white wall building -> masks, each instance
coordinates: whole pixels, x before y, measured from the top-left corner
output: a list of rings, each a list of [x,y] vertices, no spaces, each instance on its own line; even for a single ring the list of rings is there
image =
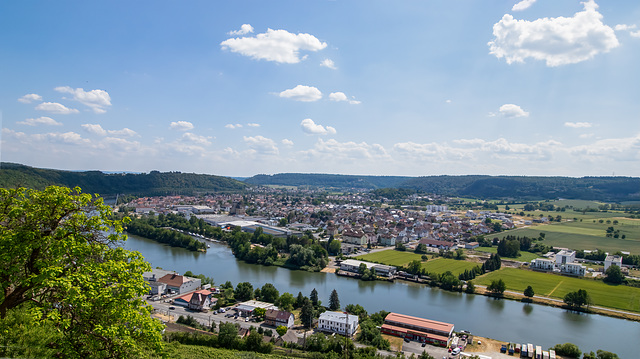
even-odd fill
[[[353,335],[358,327],[358,316],[353,314],[349,315],[342,312],[332,312],[328,311],[321,314],[320,315],[318,323],[318,329],[322,331],[334,333],[351,336]]]
[[[621,268],[622,268],[622,257],[617,255],[607,255],[604,262],[604,271],[606,272],[607,269],[612,265],[616,265]]]
[[[556,261],[556,264],[561,266],[562,265],[567,263],[571,263],[575,261],[576,253],[575,251],[569,250],[561,250],[561,251],[557,253],[555,257]]]

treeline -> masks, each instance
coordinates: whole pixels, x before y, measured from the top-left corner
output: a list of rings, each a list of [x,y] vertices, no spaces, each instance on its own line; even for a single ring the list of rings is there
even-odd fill
[[[129,233],[151,239],[155,241],[175,247],[185,248],[192,251],[206,251],[206,244],[195,239],[192,236],[184,234],[174,230],[163,228],[157,228],[148,223],[147,218],[136,218],[126,225],[126,231]]]
[[[189,195],[202,193],[225,192],[239,192],[248,186],[244,183],[227,177],[190,173],[152,171],[148,174],[144,173],[137,174],[131,173],[109,174],[98,171],[86,171],[82,172],[35,168],[19,164],[1,162],[0,167],[0,188],[12,188],[23,187],[41,190],[50,185],[59,185],[73,188],[77,186],[81,187],[85,193],[97,193],[103,196],[121,194],[133,194],[145,196],[176,195],[174,194]]]

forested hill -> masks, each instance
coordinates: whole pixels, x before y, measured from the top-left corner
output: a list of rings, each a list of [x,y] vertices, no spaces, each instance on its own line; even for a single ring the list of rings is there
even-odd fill
[[[163,172],[153,171],[147,174],[108,174],[98,171],[90,171],[78,172],[36,168],[18,164],[2,162],[0,166],[0,187],[5,188],[23,187],[41,189],[49,185],[61,185],[71,187],[79,186],[86,193],[97,193],[103,196],[119,194],[151,195],[188,194],[237,191],[246,188],[248,184],[226,177],[201,174],[173,172]]]
[[[618,202],[625,201],[640,201],[640,178],[634,177],[584,177],[580,178],[566,177],[489,176],[479,175],[457,176],[437,176],[415,177],[385,176],[363,176],[312,174],[289,174],[257,175],[244,181],[256,185],[272,185],[307,186],[368,189],[389,188],[404,188],[422,192],[453,196],[470,197],[486,199],[529,199],[533,200],[562,198],[571,199],[582,199]]]
[[[412,177],[392,176],[367,176],[349,175],[327,174],[310,174],[288,173],[268,175],[261,174],[248,178],[244,181],[249,184],[262,185],[302,186],[325,187],[344,188],[371,189],[397,187]]]

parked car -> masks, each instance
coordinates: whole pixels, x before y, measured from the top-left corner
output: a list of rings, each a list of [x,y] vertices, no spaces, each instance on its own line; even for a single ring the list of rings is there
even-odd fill
[[[246,317],[245,320],[245,322],[249,322],[249,317]]]
[[[455,348],[452,350],[452,354],[455,355],[459,354],[461,351],[461,349],[459,348]]]
[[[427,346],[426,345],[426,342],[424,342],[420,345],[423,347]]]
[[[175,310],[175,306],[170,306],[169,309],[171,310]]]
[[[405,337],[404,340],[404,341],[408,343],[411,341],[409,339]]]
[[[223,308],[219,309],[220,314],[221,313],[224,313],[226,311],[224,310],[226,309]]]

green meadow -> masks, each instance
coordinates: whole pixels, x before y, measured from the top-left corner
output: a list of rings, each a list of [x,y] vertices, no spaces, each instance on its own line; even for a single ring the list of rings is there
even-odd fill
[[[521,262],[529,262],[534,259],[540,257],[540,256],[534,253],[527,252],[523,251],[521,251],[519,257],[515,258],[505,257],[500,257],[503,259],[520,261]],[[497,253],[497,247],[479,247],[474,249],[474,251],[494,254]]]
[[[410,252],[405,252],[393,250],[387,250],[354,257],[355,259],[395,266],[406,266],[410,261],[417,260],[421,261],[421,255]],[[420,264],[428,272],[434,274],[439,274],[450,270],[453,274],[457,275],[480,264],[481,263],[443,258],[434,258]]]
[[[601,281],[560,275],[513,268],[503,268],[497,271],[491,272],[477,278],[474,283],[482,285],[489,285],[492,280],[502,279],[506,283],[507,289],[512,291],[523,292],[529,284],[537,295],[546,296],[554,298],[563,299],[567,293],[581,289],[586,290],[590,296],[594,305],[611,308],[636,312],[640,312],[640,288],[629,287],[622,285],[610,285]]]

